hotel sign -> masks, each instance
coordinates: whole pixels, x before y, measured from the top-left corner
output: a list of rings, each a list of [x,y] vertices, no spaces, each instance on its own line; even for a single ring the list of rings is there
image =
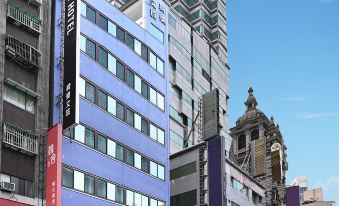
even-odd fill
[[[154,0],[150,0],[149,3],[151,7],[150,10],[150,15],[154,20],[158,20],[157,19],[158,16],[161,23],[162,22],[165,26],[166,22],[165,11],[165,6],[159,3],[158,4],[158,10],[160,11],[157,11],[157,4]]]
[[[79,78],[79,57],[80,53],[79,48],[79,41],[80,31],[79,27],[80,11],[79,7],[80,5],[78,0],[64,0],[65,6],[64,14],[65,18],[64,39],[64,69],[63,92],[63,130],[67,129],[73,126],[79,122],[79,90],[77,85]]]

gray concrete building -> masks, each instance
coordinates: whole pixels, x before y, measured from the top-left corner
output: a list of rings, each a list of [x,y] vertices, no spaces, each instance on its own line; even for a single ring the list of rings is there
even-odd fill
[[[247,101],[245,102],[246,108],[245,113],[236,121],[236,126],[230,129],[233,140],[230,155],[233,162],[234,162],[249,174],[266,187],[266,194],[265,205],[283,205],[285,201],[286,188],[285,183],[285,175],[288,168],[286,151],[287,149],[285,145],[284,140],[279,128],[279,125],[275,124],[273,117],[270,119],[261,111],[257,107],[258,103],[253,93],[254,92],[251,87],[248,92],[249,93]]]
[[[0,122],[2,130],[0,134],[1,143],[0,152],[0,185],[0,205],[18,204],[23,203],[30,205],[41,205],[44,192],[44,151],[45,135],[48,127],[49,97],[50,58],[51,8],[52,1],[32,0],[2,0],[0,3]]]

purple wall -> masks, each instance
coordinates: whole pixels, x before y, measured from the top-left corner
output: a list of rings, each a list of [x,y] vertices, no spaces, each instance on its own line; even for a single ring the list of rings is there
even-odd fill
[[[293,186],[286,188],[287,204],[287,206],[300,206],[300,199],[299,190],[299,186]]]

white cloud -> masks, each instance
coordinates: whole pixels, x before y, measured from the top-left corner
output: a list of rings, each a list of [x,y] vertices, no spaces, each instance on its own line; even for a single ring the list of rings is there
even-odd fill
[[[325,112],[321,113],[305,113],[298,116],[301,119],[317,119],[327,117],[339,117],[339,112]]]

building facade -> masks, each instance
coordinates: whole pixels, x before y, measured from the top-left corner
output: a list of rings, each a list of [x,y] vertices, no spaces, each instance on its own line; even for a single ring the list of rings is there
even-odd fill
[[[265,186],[267,190],[265,204],[268,205],[283,205],[285,201],[285,175],[288,168],[286,150],[283,137],[280,131],[279,126],[274,123],[273,117],[270,119],[261,111],[257,107],[258,104],[256,99],[253,94],[253,89],[250,87],[248,98],[245,104],[247,108],[245,113],[236,121],[236,126],[230,129],[233,140],[231,151],[231,159],[239,166],[258,181]]]
[[[0,134],[1,143],[0,152],[0,180],[1,184],[0,189],[0,205],[35,205],[42,204],[44,197],[45,173],[44,169],[45,161],[44,153],[46,132],[48,127],[49,99],[50,52],[51,18],[51,1],[33,0],[4,0],[0,2],[0,58],[0,122],[2,130]]]
[[[107,0],[85,0],[79,1],[80,23],[80,34],[78,38],[80,53],[80,74],[77,85],[80,93],[79,104],[79,123],[76,127],[65,131],[62,140],[62,196],[61,205],[130,205],[163,206],[169,204],[169,160],[168,85],[167,67],[168,63],[167,40],[167,25],[162,22],[159,17],[167,14],[169,9],[166,3],[158,0],[153,6],[147,1],[139,1],[138,11],[152,10],[156,17],[136,12],[134,16],[126,16],[131,9],[125,8],[126,15]],[[63,61],[63,50],[65,43],[62,35],[66,25],[63,21],[65,9],[60,1],[55,1],[55,17],[54,84],[53,124],[60,123],[62,111],[59,99],[62,95],[61,86],[64,72]]]

